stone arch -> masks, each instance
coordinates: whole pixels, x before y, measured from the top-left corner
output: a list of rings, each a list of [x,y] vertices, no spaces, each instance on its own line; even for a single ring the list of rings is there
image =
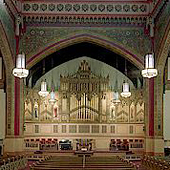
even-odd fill
[[[61,49],[69,46],[75,44],[83,42],[87,42],[95,44],[110,50],[128,59],[135,65],[140,69],[144,68],[143,67],[143,61],[137,56],[132,53],[121,46],[112,42],[97,36],[92,35],[88,34],[82,34],[71,37],[68,38],[55,43],[49,46],[40,52],[31,57],[27,62],[27,68],[30,68],[37,63],[47,56]]]
[[[160,49],[157,56],[156,66],[158,70],[158,75],[156,79],[155,80],[155,114],[154,112],[155,118],[155,135],[158,136],[163,136],[163,84],[164,70],[165,66],[169,51],[170,51],[170,22],[169,25],[167,27],[166,31],[164,35],[164,37],[161,43]]]
[[[13,107],[13,101],[12,103],[13,97],[13,92],[12,87],[13,81],[14,79],[12,74],[12,70],[14,67],[14,61],[12,59],[12,54],[11,49],[9,45],[5,31],[1,22],[0,23],[0,50],[2,54],[4,63],[5,64],[6,72],[6,86],[7,98],[6,102],[7,107],[6,111],[7,127],[9,124],[9,126],[6,131],[6,135],[10,135],[12,132],[12,130],[13,128],[10,129],[9,127],[13,127],[14,120],[13,122],[12,120],[12,113],[14,109],[12,109]]]

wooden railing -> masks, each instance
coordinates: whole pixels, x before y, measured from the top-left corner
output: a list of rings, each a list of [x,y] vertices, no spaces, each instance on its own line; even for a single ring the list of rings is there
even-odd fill
[[[126,155],[124,159],[130,161],[141,161],[142,156],[141,155],[137,155],[134,154],[130,155]]]

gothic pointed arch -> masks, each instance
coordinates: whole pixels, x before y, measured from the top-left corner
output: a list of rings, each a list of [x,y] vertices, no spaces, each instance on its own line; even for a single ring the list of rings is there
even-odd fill
[[[48,56],[55,52],[59,50],[67,47],[72,45],[84,42],[92,43],[107,49],[129,60],[140,69],[144,68],[143,67],[143,61],[136,55],[131,51],[129,51],[121,45],[117,44],[110,40],[110,41],[104,38],[99,36],[95,36],[90,34],[81,34],[74,36],[70,36],[69,38],[63,39],[62,40],[52,44],[36,54],[29,58],[29,59],[27,62],[27,67],[30,68],[37,63]]]
[[[164,71],[167,58],[170,51],[170,22],[167,27],[160,47],[157,56],[158,56],[157,61],[157,65],[158,73],[159,73],[155,81],[155,98],[157,102],[156,104],[155,115],[155,120],[156,124],[155,127],[155,131],[157,136],[162,136],[163,134],[163,124],[162,120],[163,114],[163,86],[164,80],[163,82],[164,76]]]

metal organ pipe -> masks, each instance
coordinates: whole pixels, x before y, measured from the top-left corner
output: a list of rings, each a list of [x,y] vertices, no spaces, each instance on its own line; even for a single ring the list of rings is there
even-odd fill
[[[86,119],[86,94],[84,92],[84,107],[85,105],[84,110],[84,119]]]

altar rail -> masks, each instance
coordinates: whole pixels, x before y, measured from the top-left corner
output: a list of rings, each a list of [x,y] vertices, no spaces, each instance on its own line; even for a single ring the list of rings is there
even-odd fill
[[[141,155],[137,155],[131,154],[133,155],[126,155],[124,159],[130,161],[141,161],[142,157]]]

